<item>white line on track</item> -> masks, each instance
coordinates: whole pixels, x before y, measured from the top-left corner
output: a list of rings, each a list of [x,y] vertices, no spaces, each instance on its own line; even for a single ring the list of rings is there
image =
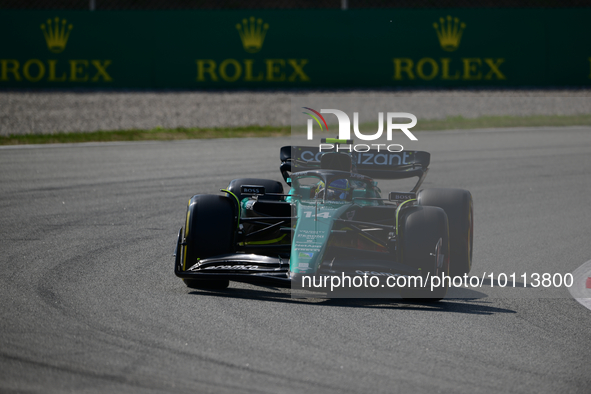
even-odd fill
[[[587,308],[591,310],[591,261],[588,261],[574,271],[573,274],[574,281],[573,286],[569,288],[569,291],[573,297],[581,304]]]

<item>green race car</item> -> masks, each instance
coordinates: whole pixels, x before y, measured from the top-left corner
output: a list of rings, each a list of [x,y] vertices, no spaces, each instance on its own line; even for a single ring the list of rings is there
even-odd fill
[[[184,228],[179,231],[175,256],[175,273],[191,288],[222,289],[234,281],[304,290],[323,291],[330,296],[334,294],[336,281],[346,296],[353,296],[359,287],[377,287],[391,291],[392,296],[437,300],[445,297],[452,276],[466,275],[471,270],[473,235],[473,206],[470,192],[459,189],[419,189],[428,171],[431,154],[421,151],[381,152],[372,150],[360,153],[320,152],[318,147],[285,146],[280,151],[280,170],[289,190],[285,193],[282,183],[273,180],[245,178],[232,180],[220,195],[195,195],[189,201]],[[375,179],[401,179],[418,177],[417,185],[409,192],[390,192],[384,199]]]

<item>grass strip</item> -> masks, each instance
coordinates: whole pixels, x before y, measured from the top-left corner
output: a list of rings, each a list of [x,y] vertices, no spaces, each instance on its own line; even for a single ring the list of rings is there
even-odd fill
[[[132,141],[158,141],[219,138],[274,137],[291,135],[291,130],[289,126],[249,126],[245,127],[219,128],[183,128],[167,129],[159,127],[148,130],[137,129],[108,131],[60,133],[48,134],[35,134],[0,136],[0,145],[42,144],[61,143]],[[591,113],[583,115],[557,115],[509,116],[486,116],[475,118],[465,118],[461,116],[430,120],[419,120],[413,131],[460,129],[495,128],[514,127],[575,126],[591,126]],[[366,129],[375,131],[377,126],[367,124],[360,127],[362,131]]]
[[[126,130],[83,132],[57,133],[53,134],[35,134],[0,136],[0,145],[31,144],[72,143],[95,142],[134,141],[159,141],[220,138],[272,137],[290,135],[290,127],[254,126],[246,127],[224,128],[183,128],[167,129],[158,127],[153,129],[147,130],[136,129]]]

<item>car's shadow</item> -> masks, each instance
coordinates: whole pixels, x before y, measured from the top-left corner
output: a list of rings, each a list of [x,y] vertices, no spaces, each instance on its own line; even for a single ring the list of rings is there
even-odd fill
[[[246,288],[242,287],[231,287],[223,290],[193,290],[188,294],[209,297],[218,297],[280,303],[315,306],[332,307],[359,308],[386,309],[413,310],[428,312],[448,312],[468,314],[489,315],[499,313],[517,313],[513,310],[491,306],[492,302],[485,299],[486,294],[470,290],[456,291],[461,289],[450,289],[448,297],[438,302],[430,302],[426,300],[405,300],[401,298],[293,298],[289,289],[282,289],[271,287]]]

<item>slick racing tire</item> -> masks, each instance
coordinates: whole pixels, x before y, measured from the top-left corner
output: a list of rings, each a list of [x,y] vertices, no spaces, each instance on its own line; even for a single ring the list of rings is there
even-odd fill
[[[445,213],[441,208],[416,206],[409,209],[403,218],[402,231],[402,263],[420,270],[419,276],[423,278],[422,283],[408,278],[407,286],[400,289],[402,298],[426,302],[438,301],[446,296],[450,281],[443,281],[431,291],[432,277],[437,276],[441,278],[442,274],[447,276],[449,272],[449,242],[448,221]]]
[[[198,259],[203,259],[218,255],[234,253],[234,233],[236,229],[236,209],[231,197],[215,195],[195,195],[189,201],[184,232],[185,244],[182,251],[182,257],[183,271],[197,263]],[[220,289],[227,288],[230,280],[222,279],[182,279],[189,288],[210,289]]]
[[[283,187],[281,183],[277,181],[264,179],[250,178],[239,178],[231,181],[227,189],[234,194],[237,198],[240,203],[243,198],[240,192],[241,186],[246,185],[250,185],[263,186],[266,193],[277,194],[283,194]],[[260,195],[259,200],[266,200],[277,201],[283,198],[280,196],[266,195],[261,197]]]
[[[447,214],[449,224],[450,242],[450,276],[462,276],[470,272],[472,265],[474,220],[473,215],[473,201],[470,191],[459,189],[441,189],[429,189],[421,190],[417,197],[419,205],[424,206],[433,206],[442,208]]]

